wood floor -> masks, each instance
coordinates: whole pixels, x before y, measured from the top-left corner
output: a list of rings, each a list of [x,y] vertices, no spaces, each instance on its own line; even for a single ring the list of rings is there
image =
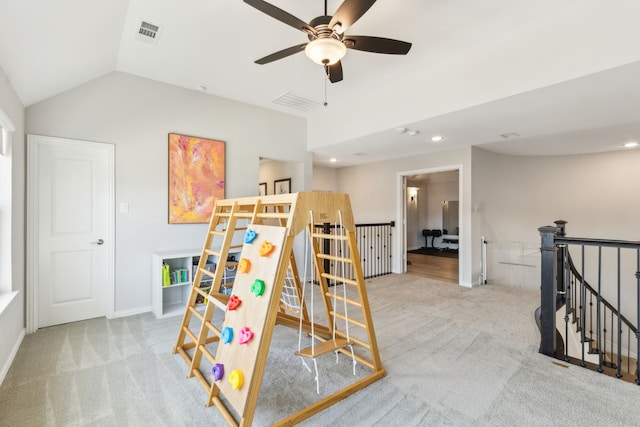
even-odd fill
[[[407,269],[407,273],[416,274],[421,276],[458,284],[458,270],[459,262],[458,258],[448,258],[435,256],[407,253],[407,258],[408,262]]]

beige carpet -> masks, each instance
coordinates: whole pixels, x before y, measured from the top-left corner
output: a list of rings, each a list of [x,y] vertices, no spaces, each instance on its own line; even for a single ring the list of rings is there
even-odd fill
[[[539,338],[532,314],[540,302],[537,293],[493,285],[467,289],[410,275],[391,275],[367,281],[381,355],[388,376],[303,423],[309,426],[407,426],[450,425],[461,426],[638,425],[640,418],[640,387],[577,367],[559,368],[548,358],[537,353]],[[187,368],[181,357],[171,353],[181,318],[157,320],[150,314],[112,320],[98,319],[48,328],[26,337],[0,390],[0,426],[225,426],[216,408],[204,408],[205,394],[196,378],[186,379]],[[254,422],[258,426],[267,426],[318,399],[313,378],[293,354],[297,347],[297,332],[280,326],[275,333]],[[334,355],[326,355],[319,362],[322,396],[366,374],[366,369],[358,365],[356,378],[352,375],[351,360],[342,356],[336,365]]]

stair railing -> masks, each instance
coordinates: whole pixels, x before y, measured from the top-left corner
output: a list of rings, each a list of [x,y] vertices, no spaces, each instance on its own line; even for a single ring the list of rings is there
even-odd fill
[[[636,339],[635,383],[640,384],[640,332],[620,311],[622,298],[636,297],[637,302],[636,306],[637,324],[640,324],[640,242],[566,237],[565,229],[567,221],[556,221],[556,226],[539,227],[541,238],[541,297],[540,320],[541,339],[540,352],[551,357],[558,357],[570,362],[568,351],[569,323],[575,324],[581,343],[596,342],[588,348],[598,353],[598,371],[603,372],[605,368],[616,368],[615,377],[622,378],[623,326],[627,333],[627,372],[631,372],[630,359],[632,339]],[[602,247],[611,247],[616,249],[617,282],[615,287],[616,303],[614,304],[602,297]],[[637,292],[633,296],[633,290],[622,289],[621,253],[623,251],[634,250],[636,261],[636,270],[633,274],[637,283]],[[597,290],[584,279],[586,258],[585,249],[588,245],[597,247]],[[565,304],[564,328],[565,332],[565,346],[561,351],[557,348],[556,335],[556,311]],[[569,246],[578,246],[581,254],[581,271],[579,272],[569,254]],[[584,344],[582,344],[582,353],[579,358],[581,366],[586,366]],[[594,341],[593,325],[594,320],[596,324]],[[594,298],[596,306],[594,315],[593,310]],[[587,324],[590,330],[587,335]]]
[[[356,239],[362,268],[365,279],[391,274],[392,272],[392,248],[393,232],[395,224],[394,220],[386,223],[355,224],[356,230]],[[326,223],[315,225],[316,230],[325,234],[334,234],[337,226],[333,224]],[[326,254],[331,254],[332,249],[329,239],[325,239],[323,245],[322,251]],[[348,277],[354,277],[352,267],[346,266],[346,273]],[[331,264],[329,260],[325,260],[325,270],[329,271]],[[341,254],[341,256],[348,256],[348,254]]]

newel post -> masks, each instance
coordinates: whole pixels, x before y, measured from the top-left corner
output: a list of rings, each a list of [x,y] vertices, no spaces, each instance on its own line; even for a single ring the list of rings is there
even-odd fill
[[[565,254],[567,250],[566,245],[560,245],[556,253],[557,262],[556,269],[557,290],[559,294],[557,295],[556,299],[564,302],[566,299],[566,294],[565,296],[566,289],[564,269],[566,266],[564,265],[565,261]],[[556,224],[556,234],[561,237],[566,237],[566,227],[567,221],[563,220],[558,220],[553,222]]]
[[[556,346],[556,324],[555,320],[557,287],[556,274],[556,264],[557,260],[555,250],[554,236],[557,228],[550,226],[545,226],[538,229],[541,237],[541,313],[540,317],[541,331],[541,339],[540,352],[548,356],[554,357]]]

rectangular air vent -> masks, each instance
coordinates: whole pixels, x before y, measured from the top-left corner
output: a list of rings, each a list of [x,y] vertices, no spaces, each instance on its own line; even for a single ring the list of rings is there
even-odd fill
[[[273,100],[273,103],[280,105],[303,112],[308,112],[317,108],[322,105],[321,103],[305,97],[296,94],[290,91]]]
[[[147,43],[153,44],[157,44],[158,39],[160,31],[160,27],[151,23],[142,20],[138,28],[137,37],[138,39]]]

